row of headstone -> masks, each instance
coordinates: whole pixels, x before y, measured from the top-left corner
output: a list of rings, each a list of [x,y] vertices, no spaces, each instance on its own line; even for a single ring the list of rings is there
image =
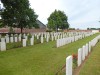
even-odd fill
[[[97,41],[98,43],[98,40],[100,40],[100,35],[98,36],[85,45],[83,46],[81,47],[83,48],[79,48],[78,51],[78,56],[77,65],[80,66],[85,59],[87,55],[88,57],[88,55],[91,51],[91,48],[96,45]],[[71,55],[67,57],[66,60],[66,75],[74,75],[71,73],[73,73],[72,69],[73,65],[73,59],[72,55]],[[90,36],[89,34],[88,36]],[[93,35],[93,34],[92,33],[92,35]]]
[[[21,41],[21,36],[17,37],[9,37],[1,38],[1,42],[11,43]]]
[[[85,45],[83,47],[78,49],[78,61],[77,62],[78,66],[80,66],[83,60],[84,61],[86,57],[86,55],[87,57],[90,52],[91,52],[91,48],[94,47],[100,38],[100,35],[98,36]]]
[[[55,32],[57,33],[35,33],[37,34],[33,33],[35,34],[31,34],[38,39],[40,39],[41,43],[45,42],[44,41],[44,37],[45,38],[47,43],[48,42],[51,40],[52,41],[62,38],[68,37],[67,33],[59,32]]]
[[[65,38],[57,39],[56,43],[56,47],[59,47],[70,43],[78,40],[84,38],[84,36],[80,35],[76,35],[78,36],[74,36]],[[87,35],[86,33],[87,36],[86,37],[90,36],[91,35],[93,35],[93,33],[91,33]]]
[[[79,36],[73,37],[72,35],[74,35],[74,32],[73,33],[71,32],[71,35],[72,37],[68,37],[69,34],[70,34],[70,32],[69,33],[59,32],[58,33],[56,32],[56,33],[39,33],[39,34],[35,34],[33,35],[32,38],[30,38],[30,45],[34,45],[34,37],[36,36],[38,40],[40,36],[40,40],[42,44],[44,42],[44,38],[46,38],[46,42],[49,42],[50,41],[50,38],[52,41],[57,40],[59,42],[57,43],[57,47],[67,44],[75,41],[75,38],[77,40],[78,38],[82,38],[82,35],[79,35],[79,34],[81,34],[81,33],[79,33],[77,34],[76,32],[75,35],[78,35]],[[11,35],[12,37],[9,37],[9,35],[8,34],[5,36],[5,38],[1,38],[1,42],[5,42],[5,45],[6,43],[10,43],[10,42],[13,43],[13,42],[18,42],[18,41],[21,41],[21,34],[19,36],[16,34],[16,35],[13,35],[13,34]],[[26,44],[27,42],[26,41],[27,41],[28,37],[27,35],[30,35],[28,34],[26,35],[26,34],[23,34],[24,37],[24,39],[26,39],[26,41],[25,40],[23,40],[23,47],[25,47],[27,44]],[[88,33],[83,33],[83,34],[88,34]],[[62,40],[59,40],[60,38],[62,38]],[[2,50],[2,47],[1,47],[1,50]],[[34,36],[34,35],[36,35]],[[91,33],[92,34],[92,33]],[[89,34],[90,35],[90,34]],[[18,37],[17,37],[18,36]],[[68,37],[68,38],[67,37]],[[58,39],[58,40],[57,39]],[[2,46],[2,45],[1,46]],[[6,49],[5,50],[6,50]]]
[[[58,47],[68,44],[72,42],[74,42],[74,37],[66,37],[68,38],[57,39],[56,43],[56,47]]]

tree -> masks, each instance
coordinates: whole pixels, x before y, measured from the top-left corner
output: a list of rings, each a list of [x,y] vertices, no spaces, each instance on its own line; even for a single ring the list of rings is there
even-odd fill
[[[29,7],[29,5],[30,5],[28,0],[1,0],[2,4],[3,2],[4,8],[4,9],[2,13],[1,14],[2,19],[3,23],[3,25],[5,25],[11,27],[17,27],[21,29],[21,34],[24,27],[25,29],[26,27],[29,28],[35,27],[38,28],[39,27],[37,23],[36,22],[37,17],[39,17],[35,14],[34,10]]]
[[[52,29],[58,31],[58,28],[63,30],[64,29],[70,28],[69,27],[69,23],[67,22],[68,18],[64,12],[59,10],[58,11],[56,10],[52,13],[51,13],[49,18],[48,19],[48,24],[47,24],[49,29]]]

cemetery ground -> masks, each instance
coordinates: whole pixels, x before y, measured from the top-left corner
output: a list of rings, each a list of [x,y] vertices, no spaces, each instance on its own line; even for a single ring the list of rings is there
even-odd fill
[[[58,48],[55,47],[55,41],[46,43],[46,42],[42,44],[38,44],[33,46],[24,47],[20,48],[11,49],[4,52],[0,52],[0,75],[54,75],[64,66],[66,61],[66,57],[72,54],[76,54],[78,49],[79,48],[91,40],[99,34],[95,34],[91,36],[85,38],[72,43],[66,45]]]
[[[83,66],[80,71],[80,74],[78,75],[100,75],[100,40],[98,44],[97,42],[97,45],[93,48],[91,53]]]

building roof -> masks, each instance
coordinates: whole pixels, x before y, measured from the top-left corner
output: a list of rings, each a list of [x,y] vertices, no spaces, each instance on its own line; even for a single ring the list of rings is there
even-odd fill
[[[37,24],[38,24],[40,29],[46,29],[46,25],[44,25],[41,21],[37,20]]]

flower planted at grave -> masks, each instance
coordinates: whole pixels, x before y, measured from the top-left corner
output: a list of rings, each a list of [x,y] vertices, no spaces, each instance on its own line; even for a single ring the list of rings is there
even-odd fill
[[[73,68],[74,70],[77,66],[77,62],[78,56],[77,54],[72,54],[73,60]]]

